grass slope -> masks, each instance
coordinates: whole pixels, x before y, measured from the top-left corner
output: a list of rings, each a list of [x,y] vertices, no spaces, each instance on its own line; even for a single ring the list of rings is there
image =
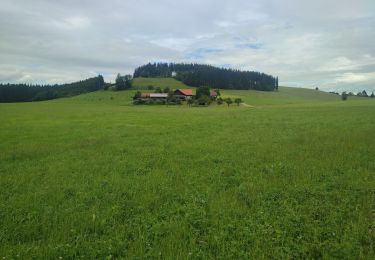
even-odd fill
[[[0,148],[0,258],[43,258],[103,258],[107,257],[152,258],[375,258],[375,212],[375,142],[373,135],[375,128],[375,99],[353,99],[343,102],[337,96],[308,90],[282,88],[277,94],[249,91],[223,91],[223,95],[241,97],[258,108],[215,106],[200,108],[153,106],[132,106],[129,99],[135,91],[103,91],[66,99],[35,103],[1,104]]]
[[[147,89],[148,86],[161,87],[162,89],[166,87],[168,87],[172,89],[185,88],[190,88],[183,83],[174,79],[175,78],[135,78],[132,83],[134,88],[139,89]]]

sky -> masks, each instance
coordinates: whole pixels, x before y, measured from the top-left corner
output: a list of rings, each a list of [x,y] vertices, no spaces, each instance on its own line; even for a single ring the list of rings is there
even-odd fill
[[[375,91],[375,0],[234,0],[230,1],[218,0],[109,0],[105,1],[89,0],[31,0],[0,0],[0,82],[46,84],[70,82],[102,74],[107,82],[113,81],[117,73],[132,74],[135,68],[149,62],[186,62],[201,63],[243,70],[259,71],[279,77],[280,85],[296,87],[318,88],[329,91]]]

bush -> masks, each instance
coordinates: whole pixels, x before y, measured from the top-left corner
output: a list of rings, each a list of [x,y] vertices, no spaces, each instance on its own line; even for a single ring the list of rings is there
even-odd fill
[[[207,96],[210,97],[210,89],[207,87],[199,87],[198,89],[197,87],[196,94],[196,98],[199,99],[203,96]]]
[[[194,100],[191,98],[187,100],[187,103],[189,107],[194,104]]]
[[[234,103],[233,102],[231,98],[226,98],[225,101],[227,104],[229,108],[230,104]]]
[[[349,95],[345,92],[342,92],[341,97],[343,101],[347,100],[348,96]]]
[[[141,92],[139,91],[137,91],[133,97],[133,100],[139,99],[141,96]]]
[[[196,101],[196,104],[200,106],[205,106],[210,104],[211,102],[211,100],[209,96],[203,95],[204,96],[200,96]]]
[[[146,104],[146,101],[145,100],[137,99],[138,100],[134,100],[133,103],[135,105],[141,105]]]
[[[241,98],[236,98],[234,102],[239,106],[239,104],[243,102]]]

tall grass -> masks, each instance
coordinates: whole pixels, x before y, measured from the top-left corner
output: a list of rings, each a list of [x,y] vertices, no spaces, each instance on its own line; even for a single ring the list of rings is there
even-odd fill
[[[224,91],[223,95],[239,96],[248,103],[256,105],[256,109],[243,106],[214,106],[203,108],[152,106],[131,106],[129,98],[133,92],[99,92],[68,99],[36,103],[0,104],[0,257],[11,258],[120,258],[368,258],[374,258],[375,232],[374,212],[375,208],[375,113],[375,101],[368,99],[342,101],[334,99],[300,95],[299,90],[284,89],[290,92],[288,102],[283,99],[283,89],[279,93],[271,93]]]

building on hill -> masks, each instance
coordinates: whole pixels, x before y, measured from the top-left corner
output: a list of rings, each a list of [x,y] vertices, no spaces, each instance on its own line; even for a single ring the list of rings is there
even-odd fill
[[[160,100],[164,100],[168,98],[168,94],[166,93],[141,93],[140,98],[141,99],[146,100],[144,99]]]
[[[216,99],[218,95],[216,91],[212,90],[210,92],[210,97]]]
[[[134,97],[134,99],[141,100],[145,100],[143,101],[150,100],[167,100],[169,96],[169,94],[167,93],[143,93],[137,92],[140,94],[136,94]],[[180,100],[187,100],[192,98],[193,96],[193,90],[191,89],[178,89],[173,92],[173,97]],[[216,92],[213,91],[211,94],[212,97],[216,97],[217,96]]]
[[[174,97],[184,100],[187,100],[192,98],[193,96],[193,90],[191,89],[178,89],[174,91]]]

